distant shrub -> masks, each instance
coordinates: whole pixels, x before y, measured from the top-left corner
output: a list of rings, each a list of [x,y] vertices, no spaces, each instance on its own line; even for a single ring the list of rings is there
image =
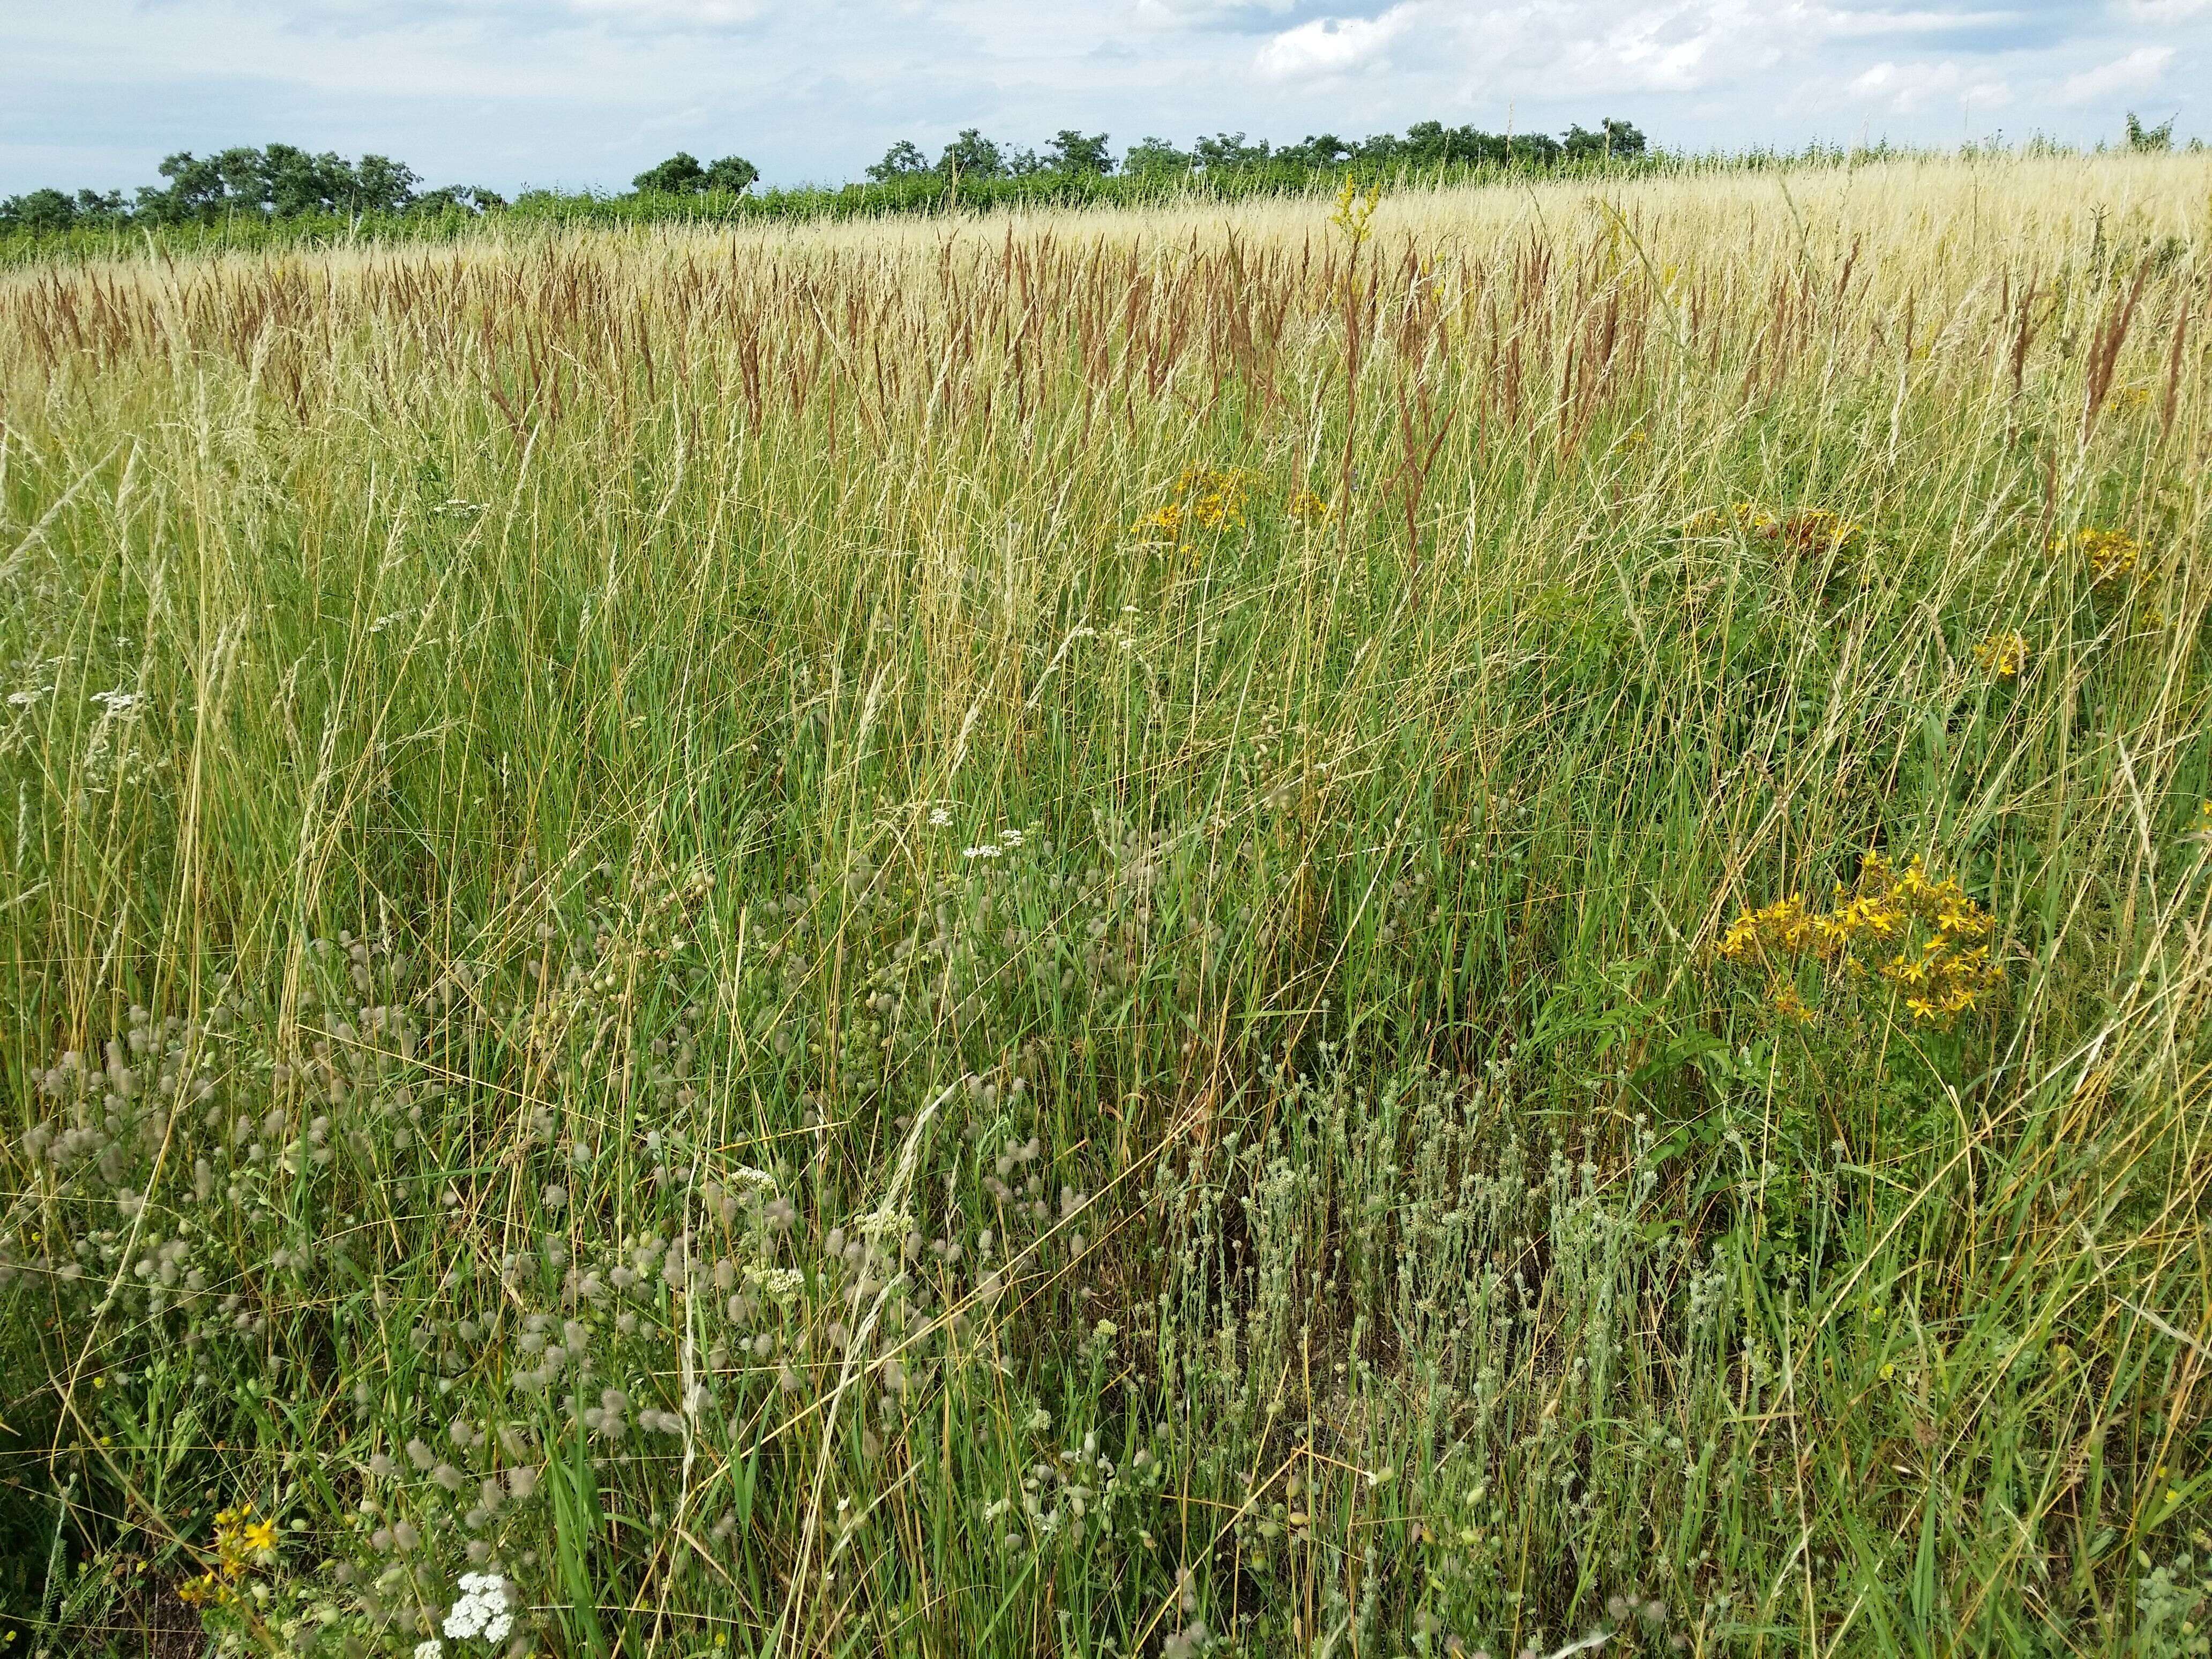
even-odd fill
[[[2145,128],[2135,112],[2130,112],[2126,115],[2125,126],[2129,146],[2131,150],[2144,153],[2163,153],[2171,150],[2174,122],[2172,117],[2158,126]]]

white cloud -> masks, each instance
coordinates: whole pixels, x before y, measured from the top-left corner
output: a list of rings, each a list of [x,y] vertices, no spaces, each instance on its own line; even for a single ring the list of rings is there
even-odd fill
[[[2113,61],[2070,76],[2060,86],[2059,100],[2069,104],[2090,103],[2118,94],[2148,90],[2156,86],[2176,53],[2171,46],[2141,47]]]
[[[1987,76],[1972,77],[1954,62],[1947,60],[1939,63],[1883,61],[1869,68],[1850,82],[1850,93],[1862,99],[1883,103],[1896,112],[1905,115],[1932,104],[1962,105],[1973,109],[1996,108],[2009,101],[2012,91],[2004,81]]]
[[[567,0],[572,12],[619,23],[677,27],[726,27],[751,21],[759,15],[763,8],[753,0]]]
[[[1255,64],[1262,76],[1273,80],[1307,79],[1345,73],[1376,63],[1413,20],[1413,7],[1402,3],[1375,18],[1316,19],[1275,35],[1261,48]]]
[[[2212,0],[2124,0],[2120,9],[2135,21],[2155,24],[2178,24],[2212,13]]]
[[[1139,24],[1155,28],[1178,28],[1194,25],[1204,27],[1230,24],[1262,14],[1279,14],[1291,10],[1295,0],[1136,0],[1131,14]]]
[[[1828,9],[1821,15],[1821,27],[1831,35],[1842,39],[1937,33],[1967,28],[1991,28],[2020,22],[2024,14],[2010,10],[1966,11],[1917,10],[1894,11],[1887,10],[1866,11]],[[2197,3],[2199,0],[2182,0],[2185,3]]]
[[[1796,22],[1796,5],[1778,6],[1762,18],[1736,0],[1705,1],[1638,13],[1576,42],[1559,66],[1564,85],[1644,91],[1695,90],[1769,69],[1776,59],[1778,43],[1772,27],[1778,15]]]
[[[1262,82],[1326,88],[1346,84],[1352,70],[1387,64],[1391,70],[1389,103],[1504,120],[1510,102],[1576,101],[1646,94],[1749,86],[1817,42],[1831,14],[1816,0],[1656,0],[1632,9],[1611,0],[1401,0],[1375,18],[1315,19],[1268,40],[1255,59]]]

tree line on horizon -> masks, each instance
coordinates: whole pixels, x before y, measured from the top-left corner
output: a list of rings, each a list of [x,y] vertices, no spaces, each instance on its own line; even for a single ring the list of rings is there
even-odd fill
[[[0,228],[65,229],[74,226],[174,225],[210,222],[246,214],[280,219],[315,213],[348,216],[441,212],[452,208],[475,213],[507,205],[500,193],[477,186],[452,185],[422,191],[422,178],[411,168],[386,156],[368,153],[354,162],[328,151],[319,155],[289,144],[270,143],[264,148],[234,147],[201,158],[188,151],[171,154],[158,167],[163,184],[142,185],[127,198],[122,191],[38,189],[0,201]]]
[[[1351,167],[1417,168],[1511,162],[1543,166],[1562,160],[1634,159],[1648,153],[1647,139],[1632,122],[1606,118],[1594,131],[1575,123],[1560,138],[1544,133],[1499,134],[1431,120],[1413,124],[1403,137],[1388,131],[1351,141],[1327,132],[1276,148],[1265,139],[1249,141],[1243,131],[1198,137],[1188,150],[1153,136],[1139,141],[1117,162],[1109,147],[1109,135],[1061,129],[1041,153],[1024,146],[1002,146],[974,128],[963,129],[933,162],[911,141],[900,141],[866,172],[878,184],[924,176],[975,179],[1023,178],[1044,173],[1146,176],[1203,172],[1217,173],[1278,168],[1321,173]]]
[[[1429,120],[1353,141],[1328,132],[1279,146],[1235,131],[1199,137],[1188,148],[1147,136],[1115,157],[1107,134],[1062,129],[1040,149],[994,141],[975,128],[964,128],[933,158],[912,140],[899,140],[857,180],[840,186],[803,185],[754,193],[760,169],[735,154],[703,163],[684,150],[637,174],[629,192],[527,189],[513,202],[489,188],[457,184],[426,190],[415,170],[383,155],[365,154],[356,161],[283,143],[168,155],[157,169],[164,182],[125,191],[44,188],[0,199],[0,234],[333,221],[433,221],[450,224],[511,207],[542,216],[646,219],[677,215],[794,216],[919,210],[953,192],[969,201],[1128,199],[1181,181],[1237,195],[1303,189],[1316,174],[1452,172],[1661,160],[1634,123],[1607,117],[1594,129],[1504,134]],[[2154,127],[2128,113],[2124,148],[2140,154],[2175,149],[2172,118]],[[1747,151],[1736,162],[1758,166],[1773,153]],[[1889,154],[1887,143],[1854,154]]]
[[[1540,132],[1504,135],[1431,121],[1354,141],[1326,133],[1278,147],[1237,132],[1197,137],[1188,149],[1148,137],[1116,158],[1106,134],[1062,129],[1040,150],[991,140],[974,127],[963,129],[933,161],[913,142],[902,139],[865,171],[870,185],[896,187],[902,198],[920,186],[1026,180],[1165,179],[1178,175],[1305,174],[1343,170],[1470,167],[1486,163],[1547,167],[1562,161],[1641,158],[1649,152],[1645,136],[1631,122],[1607,118],[1593,131],[1575,124],[1560,137]],[[44,188],[0,199],[0,231],[205,224],[247,216],[276,220],[313,215],[347,217],[483,213],[510,205],[499,191],[459,184],[422,191],[421,174],[387,156],[367,153],[356,161],[280,143],[262,147],[234,147],[201,157],[187,150],[167,156],[157,169],[163,182],[134,191]],[[758,167],[734,154],[707,163],[683,150],[635,176],[630,195],[637,198],[744,197],[760,179]]]

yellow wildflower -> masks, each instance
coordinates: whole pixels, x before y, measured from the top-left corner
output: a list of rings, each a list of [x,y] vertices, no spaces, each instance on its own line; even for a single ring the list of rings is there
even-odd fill
[[[2028,652],[2027,643],[2023,635],[2016,631],[1991,632],[1974,650],[1974,654],[1984,668],[1994,677],[2002,679],[2017,678],[2022,671]]]
[[[2135,538],[2125,531],[2107,527],[2086,526],[2053,538],[2050,550],[2055,555],[2075,554],[2087,562],[2094,581],[2101,584],[2124,577],[2136,570],[2140,560],[2140,546]]]
[[[1170,503],[1139,517],[1131,526],[1131,534],[1141,539],[1174,541],[1180,539],[1185,514],[1182,502]]]
[[[1379,204],[1380,185],[1371,185],[1363,195],[1349,175],[1341,184],[1329,222],[1343,233],[1355,250],[1371,235],[1370,220]]]
[[[1249,489],[1249,477],[1240,471],[1193,467],[1185,469],[1176,480],[1174,500],[1139,517],[1131,527],[1132,535],[1147,541],[1180,542],[1192,527],[1210,530],[1240,526],[1245,522],[1244,506]]]
[[[1814,552],[1839,548],[1863,537],[1863,528],[1826,508],[1800,509],[1767,533],[1778,535],[1786,545],[1797,551]]]
[[[1823,913],[1811,913],[1796,896],[1739,915],[1728,927],[1718,949],[1729,960],[1757,959],[1769,968],[1769,1001],[1779,1011],[1809,1021],[1813,1009],[1797,995],[1776,958],[1808,958],[1855,980],[1868,971],[1856,947],[1880,942],[1886,948],[1875,972],[1905,994],[1905,1007],[1917,1020],[1943,1021],[1977,1007],[1986,991],[2002,981],[2002,971],[1990,962],[1987,940],[1995,923],[1965,892],[1955,877],[1930,878],[1918,857],[1896,870],[1879,852],[1869,851],[1853,885],[1836,884],[1830,907]]]
[[[1769,1002],[1775,1011],[1784,1018],[1800,1024],[1810,1024],[1814,1021],[1815,1011],[1803,999],[1795,984],[1786,981],[1778,981],[1770,990]]]

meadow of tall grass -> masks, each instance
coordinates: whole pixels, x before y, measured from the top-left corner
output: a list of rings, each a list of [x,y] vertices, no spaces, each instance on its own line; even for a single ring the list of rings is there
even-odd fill
[[[2212,163],[2173,156],[2016,159],[923,222],[469,236],[446,246],[27,266],[0,291],[0,1585],[12,1653],[1376,1655],[2206,1652],[2212,1052],[2212,565],[2206,538]]]

